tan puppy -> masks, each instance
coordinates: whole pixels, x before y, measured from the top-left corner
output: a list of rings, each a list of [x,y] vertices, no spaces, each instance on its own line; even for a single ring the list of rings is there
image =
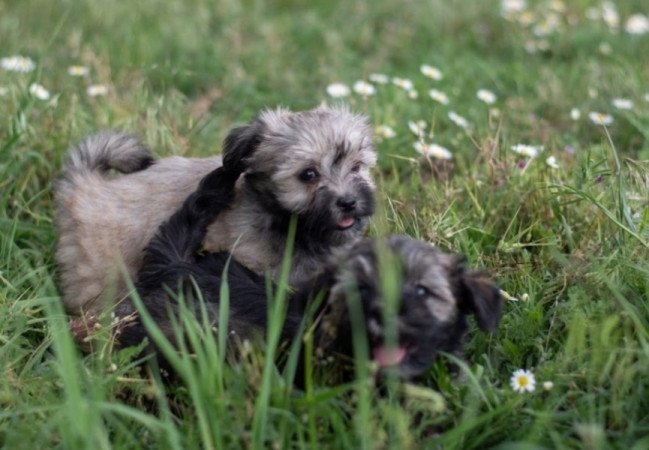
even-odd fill
[[[356,240],[364,227],[365,219],[372,214],[374,185],[369,171],[376,161],[376,155],[372,146],[371,129],[366,118],[339,107],[321,106],[313,110],[295,113],[282,109],[264,111],[249,124],[232,130],[224,142],[224,157],[245,153],[247,170],[236,183],[234,203],[209,228],[204,244],[208,251],[229,250],[238,261],[258,273],[269,272],[274,279],[278,277],[290,216],[297,215],[297,229],[290,283],[296,284],[318,270],[333,251]],[[221,157],[198,159],[176,157],[154,160],[147,148],[131,135],[106,132],[86,139],[68,154],[61,178],[55,185],[55,220],[59,234],[56,258],[60,268],[64,304],[69,313],[98,314],[104,307],[126,297],[126,285],[119,275],[122,262],[132,278],[142,264],[143,250],[161,223],[169,217],[196,188],[201,178],[221,164]],[[122,173],[113,176],[111,169]]]

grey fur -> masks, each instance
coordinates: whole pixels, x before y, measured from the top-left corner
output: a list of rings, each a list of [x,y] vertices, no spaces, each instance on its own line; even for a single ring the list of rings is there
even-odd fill
[[[237,181],[234,204],[210,226],[204,245],[208,251],[228,250],[242,263],[258,273],[270,272],[274,279],[278,276],[286,240],[285,229],[287,213],[296,213],[304,227],[299,228],[292,266],[290,283],[296,283],[308,277],[319,268],[333,251],[355,241],[362,232],[364,219],[372,210],[374,185],[369,172],[377,159],[371,141],[371,129],[366,118],[342,108],[323,105],[313,110],[295,113],[284,109],[265,110],[248,125],[232,130],[225,143],[225,158],[243,146],[255,145],[254,153],[246,161],[249,170]],[[60,179],[55,186],[55,220],[59,234],[56,258],[59,265],[64,305],[70,313],[97,314],[105,308],[104,300],[111,304],[127,296],[126,284],[120,275],[120,264],[134,278],[142,262],[142,252],[160,224],[169,217],[196,188],[200,179],[222,163],[221,157],[199,158],[171,157],[153,161],[147,149],[132,136],[113,132],[105,132],[81,142],[66,158]],[[338,199],[352,195],[359,200],[352,226],[346,229],[316,229],[320,223],[342,224],[352,213],[342,212],[335,204]],[[306,184],[299,179],[300,172],[313,166],[319,174],[318,183]],[[112,169],[124,173],[113,176],[108,172]]]

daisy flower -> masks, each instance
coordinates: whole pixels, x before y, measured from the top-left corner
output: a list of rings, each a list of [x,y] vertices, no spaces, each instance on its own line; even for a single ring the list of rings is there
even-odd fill
[[[471,127],[471,124],[463,117],[451,110],[448,114],[449,119],[457,125],[462,128],[467,129]]]
[[[333,83],[326,86],[326,91],[328,95],[334,98],[340,98],[349,96],[351,92],[349,87],[342,83]]]
[[[432,143],[428,144],[418,141],[413,144],[414,148],[421,154],[426,157],[431,157],[436,159],[451,160],[453,157],[452,153],[446,148],[436,144]]]
[[[427,77],[438,81],[442,79],[443,77],[442,72],[437,68],[433,66],[424,64],[420,68],[421,73]]]
[[[34,61],[30,58],[18,55],[8,57],[0,58],[0,65],[4,70],[23,73],[27,73],[33,71],[35,67]]]
[[[420,120],[416,122],[410,121],[408,122],[408,126],[411,132],[417,136],[421,137],[424,133],[427,126],[426,122],[422,120]]]
[[[545,161],[547,165],[553,169],[557,169],[560,167],[557,161],[555,156],[549,156]]]
[[[108,87],[105,85],[99,84],[95,84],[97,85],[91,85],[87,88],[86,92],[88,96],[93,97],[99,96],[103,96],[107,95],[108,91]]]
[[[535,158],[539,152],[543,150],[543,146],[535,146],[523,144],[512,145],[511,150],[523,156],[531,158]]]
[[[607,1],[602,4],[602,19],[612,31],[616,31],[618,29],[620,20],[619,18],[619,14],[615,5],[612,1]]]
[[[354,82],[353,89],[356,93],[365,97],[375,95],[376,91],[375,87],[371,84],[362,80]]]
[[[629,110],[633,109],[633,103],[630,99],[622,98],[616,98],[612,100],[612,105],[616,108],[620,110]]]
[[[73,65],[68,67],[68,74],[71,76],[84,77],[89,75],[90,71],[88,67],[79,65]]]
[[[523,369],[517,369],[513,374],[510,381],[510,384],[513,390],[520,393],[529,392],[533,392],[535,389],[536,382],[533,372]]]
[[[613,123],[613,117],[610,115],[603,113],[594,111],[589,113],[589,118],[594,124],[599,125],[605,126],[609,125]]]
[[[570,116],[572,120],[576,121],[580,119],[581,115],[581,113],[579,109],[577,108],[572,108],[570,112]]]
[[[393,84],[407,91],[413,90],[414,86],[411,80],[404,78],[394,77],[392,80]]]
[[[495,94],[492,92],[488,90],[485,89],[481,89],[477,91],[476,95],[478,99],[489,105],[491,105],[496,102],[497,98]]]
[[[375,135],[380,138],[388,139],[396,137],[396,133],[392,127],[385,125],[380,125],[375,128]]]
[[[634,14],[628,18],[625,24],[625,31],[629,34],[636,35],[640,35],[645,34],[649,32],[649,18],[642,14]]]
[[[379,73],[373,73],[368,76],[370,81],[378,84],[385,85],[389,83],[389,78],[387,75]]]
[[[436,101],[446,106],[449,102],[449,97],[444,93],[440,91],[435,89],[431,89],[428,93],[431,98]]]
[[[29,91],[31,95],[32,95],[40,100],[46,101],[50,99],[50,93],[40,84],[36,83],[32,83],[29,87]]]

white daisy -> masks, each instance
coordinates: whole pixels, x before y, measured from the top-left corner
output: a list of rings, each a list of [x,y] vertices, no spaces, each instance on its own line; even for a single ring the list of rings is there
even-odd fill
[[[446,106],[449,102],[449,97],[444,93],[440,91],[435,89],[432,89],[428,91],[429,96],[434,100]]]
[[[380,125],[375,128],[375,135],[380,138],[388,139],[396,137],[396,133],[392,127],[385,125]]]
[[[548,166],[554,169],[558,169],[560,167],[557,161],[555,156],[549,156],[545,161]]]
[[[427,125],[426,121],[420,120],[416,122],[412,121],[408,121],[408,126],[411,132],[417,136],[420,137],[424,135]]]
[[[614,120],[612,116],[604,113],[594,111],[589,113],[589,118],[594,124],[599,125],[606,126],[612,124]]]
[[[349,96],[351,92],[350,88],[346,85],[342,83],[333,83],[326,86],[326,91],[328,95],[334,98],[340,98]]]
[[[369,80],[375,83],[379,84],[384,85],[389,83],[389,78],[387,75],[379,73],[373,73],[369,75]]]
[[[23,73],[27,73],[33,71],[35,67],[34,61],[28,57],[26,57],[19,55],[15,55],[13,56],[0,58],[0,65],[4,70]]]
[[[449,119],[457,125],[462,128],[467,129],[471,127],[471,124],[463,117],[451,110],[448,114]]]
[[[86,92],[88,96],[93,97],[99,96],[103,96],[107,95],[108,91],[108,87],[106,85],[100,84],[95,84],[97,85],[92,85],[88,86]]]
[[[393,84],[407,91],[413,90],[414,86],[411,80],[404,78],[394,77],[392,80]]]
[[[625,31],[630,34],[635,35],[640,35],[645,34],[649,32],[649,18],[642,14],[634,14],[627,19],[625,26]]]
[[[580,119],[581,115],[581,113],[579,109],[577,108],[572,108],[570,112],[570,116],[572,120],[576,121]]]
[[[68,68],[68,74],[72,76],[83,77],[88,76],[90,72],[90,70],[88,67],[79,65],[73,65],[69,67]]]
[[[353,89],[356,93],[365,97],[375,95],[376,91],[375,87],[371,84],[362,80],[354,82]]]
[[[488,90],[485,89],[481,89],[477,91],[476,95],[478,99],[489,105],[491,105],[496,102],[497,98],[495,94],[492,92]]]
[[[29,87],[29,91],[31,95],[32,95],[40,100],[46,101],[50,99],[50,93],[40,84],[36,83],[32,83]]]
[[[618,29],[620,20],[618,11],[615,5],[612,1],[606,1],[602,3],[602,17],[603,21],[607,24],[612,31],[616,31]]]
[[[534,374],[530,371],[523,369],[517,369],[513,374],[510,381],[511,386],[513,390],[520,393],[529,392],[533,392],[535,389],[536,382]]]
[[[428,144],[418,141],[413,144],[414,148],[421,154],[426,157],[431,157],[436,159],[451,160],[453,157],[452,153],[446,148],[436,144],[432,143]]]
[[[543,148],[542,146],[536,146],[525,144],[519,144],[511,146],[511,150],[520,155],[530,158],[535,158]]]
[[[422,65],[420,68],[421,73],[427,77],[438,81],[442,79],[443,77],[442,72],[437,68],[433,66],[429,65]]]
[[[632,100],[624,98],[616,98],[612,100],[612,105],[616,108],[620,110],[629,110],[633,109],[633,104]]]

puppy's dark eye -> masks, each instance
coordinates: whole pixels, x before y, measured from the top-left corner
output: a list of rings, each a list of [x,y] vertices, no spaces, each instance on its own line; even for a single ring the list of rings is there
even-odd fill
[[[421,285],[417,285],[416,287],[415,285],[415,295],[419,298],[427,297],[431,295],[431,292],[425,287]]]
[[[319,176],[319,173],[313,168],[309,168],[304,170],[299,174],[299,179],[304,182],[310,183],[315,181]]]
[[[355,173],[359,172],[361,167],[360,164],[357,164],[352,167],[351,172]]]

